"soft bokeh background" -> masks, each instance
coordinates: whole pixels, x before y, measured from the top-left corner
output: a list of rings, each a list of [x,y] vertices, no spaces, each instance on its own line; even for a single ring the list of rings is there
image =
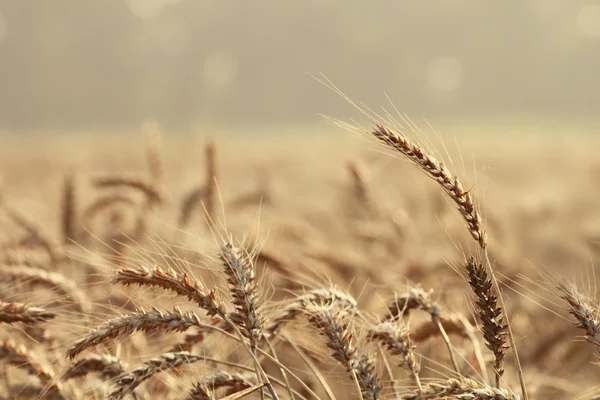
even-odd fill
[[[600,102],[600,6],[597,1],[537,0],[488,1],[472,0],[434,1],[385,1],[311,0],[298,2],[275,0],[232,1],[154,0],[56,0],[52,1],[0,0],[0,128],[9,131],[34,130],[101,130],[137,127],[141,121],[152,118],[169,130],[192,130],[202,126],[257,127],[272,125],[310,125],[319,123],[318,112],[341,117],[356,115],[355,111],[308,75],[323,73],[351,97],[376,107],[386,102],[385,92],[399,109],[410,115],[440,121],[488,121],[492,124],[525,124],[564,128],[594,124]]]

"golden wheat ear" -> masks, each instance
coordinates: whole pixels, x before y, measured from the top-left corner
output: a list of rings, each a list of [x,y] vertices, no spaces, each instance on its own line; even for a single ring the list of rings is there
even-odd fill
[[[600,356],[600,308],[590,299],[579,291],[574,283],[570,282],[560,282],[558,288],[561,298],[567,302],[569,306],[568,311],[577,321],[574,325],[584,331],[586,335],[585,339],[590,343],[596,347],[596,351]]]
[[[507,330],[507,326],[502,317],[502,310],[497,303],[497,297],[492,290],[492,282],[488,277],[487,269],[481,264],[477,263],[473,257],[468,257],[466,264],[468,282],[471,287],[475,297],[474,301],[477,309],[477,314],[481,322],[481,329],[488,348],[494,355],[495,362],[493,366],[496,378],[496,387],[500,387],[500,381],[504,373],[503,366],[503,361],[508,347],[506,343]]]
[[[490,274],[491,281],[497,293],[499,304],[499,311],[507,322],[506,327],[517,370],[522,391],[523,400],[527,400],[528,396],[525,378],[519,357],[513,332],[509,320],[499,284],[491,262],[489,258],[487,236],[482,223],[482,219],[469,191],[465,191],[464,187],[458,177],[451,174],[444,164],[418,144],[412,141],[400,132],[395,131],[381,124],[377,125],[367,133],[387,147],[402,155],[415,164],[418,168],[435,181],[442,190],[455,204],[467,226],[470,234],[477,242],[483,253],[487,268]]]
[[[345,310],[330,304],[309,303],[306,307],[305,311],[311,324],[327,339],[327,347],[331,349],[333,358],[344,366],[357,385],[358,388],[364,399],[371,400],[375,400],[380,398],[381,386],[379,382],[379,378],[376,373],[373,360],[367,355],[363,353],[353,339],[355,335],[349,321],[349,315]]]

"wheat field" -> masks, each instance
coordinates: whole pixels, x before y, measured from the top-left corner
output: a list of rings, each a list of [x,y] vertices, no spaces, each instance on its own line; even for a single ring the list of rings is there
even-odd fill
[[[264,399],[590,399],[600,394],[597,358],[600,351],[600,336],[595,271],[600,255],[600,162],[595,151],[600,143],[593,135],[520,133],[446,135],[405,123],[368,126],[351,133],[334,126],[250,135],[204,132],[196,136],[161,131],[146,125],[137,131],[95,135],[33,134],[19,137],[0,135],[0,270],[0,399]]]

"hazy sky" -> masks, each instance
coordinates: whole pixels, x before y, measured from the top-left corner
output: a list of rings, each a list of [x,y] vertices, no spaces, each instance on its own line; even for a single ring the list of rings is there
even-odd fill
[[[318,123],[317,113],[354,116],[349,106],[306,74],[324,73],[353,98],[377,107],[386,101],[384,93],[389,94],[398,108],[414,116],[437,117],[556,115],[592,117],[600,112],[600,1],[549,0],[447,0],[431,1],[397,0],[366,1],[350,0],[211,0],[0,0],[0,129],[97,129],[137,126],[143,119],[154,118],[162,125],[179,129],[201,124],[234,125],[249,124]]]

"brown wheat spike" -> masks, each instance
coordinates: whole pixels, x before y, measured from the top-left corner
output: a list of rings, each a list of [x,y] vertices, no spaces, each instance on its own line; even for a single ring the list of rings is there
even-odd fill
[[[205,186],[199,186],[191,191],[183,198],[180,209],[180,215],[178,221],[178,227],[182,229],[186,227],[190,221],[192,217],[194,211],[203,198],[207,198],[207,191]]]
[[[499,387],[500,379],[503,374],[503,361],[508,347],[506,343],[507,327],[502,318],[502,310],[497,304],[497,297],[492,292],[492,283],[488,276],[487,270],[482,264],[478,264],[473,257],[468,257],[466,264],[468,282],[473,291],[477,308],[477,313],[482,325],[481,328],[488,349],[493,352],[495,358],[494,369],[496,376],[496,387]]]
[[[4,341],[0,342],[0,359],[5,360],[8,364],[26,371],[31,375],[38,377],[41,383],[45,388],[41,392],[46,391],[60,397],[60,386],[52,380],[54,380],[54,372],[49,368],[41,365],[29,352],[24,345],[15,343],[14,341],[5,339]]]
[[[0,265],[0,276],[4,281],[21,282],[25,282],[34,286],[40,286],[55,290],[56,292],[72,301],[78,306],[81,311],[85,311],[89,310],[89,304],[83,293],[77,285],[77,283],[58,272],[49,272],[44,269],[24,266],[12,266]]]
[[[75,358],[81,352],[91,347],[121,336],[129,335],[137,331],[150,332],[158,330],[181,332],[185,331],[193,326],[200,326],[202,324],[198,316],[192,312],[183,313],[179,308],[175,307],[171,312],[162,312],[155,308],[147,312],[143,310],[106,321],[98,328],[93,330],[86,336],[75,343],[72,347],[67,350],[67,357],[71,359]]]
[[[161,187],[156,185],[154,182],[150,182],[146,179],[142,177],[118,175],[114,176],[109,176],[97,177],[92,180],[92,184],[96,187],[101,188],[109,188],[128,187],[142,192],[146,197],[150,204],[161,203],[164,196]]]
[[[91,373],[99,373],[102,379],[111,379],[123,373],[126,367],[120,359],[110,355],[94,354],[78,360],[69,367],[66,372],[62,375],[62,379],[66,380],[70,379],[83,377]]]
[[[217,147],[214,141],[208,141],[205,146],[205,154],[206,172],[205,181],[206,201],[205,205],[207,214],[211,218],[215,217],[217,202],[217,180],[218,174],[216,154]]]
[[[424,386],[423,392],[411,393],[401,397],[405,400],[416,400],[429,399],[433,400],[444,399],[495,400],[513,400],[515,397],[508,391],[483,385],[471,379],[465,378],[459,379],[449,379],[445,381],[437,383],[430,383]]]
[[[366,354],[362,354],[353,341],[354,334],[350,327],[348,319],[349,315],[343,310],[331,305],[323,305],[314,303],[307,305],[306,310],[310,323],[319,330],[321,334],[327,338],[327,346],[333,351],[332,355],[335,360],[339,361],[356,381],[364,398],[369,400],[378,399],[381,388],[372,360]]]
[[[144,124],[143,128],[146,139],[146,150],[147,162],[151,178],[155,183],[159,184],[163,182],[164,174],[163,159],[161,151],[160,138],[160,133],[157,124]]]
[[[575,317],[577,321],[576,326],[586,332],[586,340],[595,346],[598,353],[600,356],[600,321],[598,317],[599,313],[599,309],[597,305],[593,303],[590,299],[578,291],[576,285],[571,282],[561,282],[558,287],[561,294],[561,298],[567,301],[569,305],[569,313]]]
[[[126,286],[134,284],[141,286],[153,286],[172,291],[181,296],[185,296],[205,310],[209,316],[219,316],[225,319],[225,309],[212,290],[207,290],[201,282],[190,277],[186,273],[178,274],[172,269],[166,271],[157,266],[150,270],[142,266],[135,268],[125,268],[118,270],[113,278],[112,282],[122,284]]]
[[[333,288],[316,289],[308,292],[300,296],[283,306],[281,310],[269,318],[265,327],[265,332],[270,336],[276,335],[283,327],[287,322],[291,321],[306,310],[306,306],[313,303],[327,305],[333,305],[352,313],[356,312],[357,306],[356,300],[346,293],[332,287]]]
[[[68,244],[78,239],[79,221],[78,210],[77,205],[76,186],[74,177],[72,173],[68,173],[64,178],[62,196],[61,212],[62,218],[62,228],[63,244]]]
[[[425,173],[436,181],[441,186],[444,191],[456,204],[462,216],[466,222],[472,237],[477,240],[483,249],[487,246],[486,234],[483,228],[481,217],[471,197],[469,191],[465,191],[458,177],[452,175],[442,162],[438,160],[422,148],[417,144],[410,141],[405,136],[382,125],[378,124],[374,130],[370,133],[376,138],[393,149],[404,155],[422,169]]]
[[[384,318],[384,320],[393,320],[404,317],[410,313],[410,311],[419,309],[429,313],[433,320],[436,320],[441,315],[441,310],[437,304],[431,300],[432,291],[426,292],[421,287],[409,287],[407,292],[402,295],[396,295],[388,304],[388,313]]]
[[[110,392],[108,398],[112,400],[119,400],[123,398],[128,394],[132,393],[140,384],[157,374],[163,371],[179,367],[185,364],[191,364],[205,359],[204,357],[194,356],[187,352],[179,352],[175,353],[166,353],[146,361],[143,365],[122,374],[114,379],[116,388]]]
[[[22,323],[35,324],[40,323],[54,318],[56,314],[47,311],[41,308],[30,306],[26,304],[0,301],[0,322],[5,323],[24,322]]]
[[[221,248],[220,257],[224,266],[224,270],[227,277],[232,298],[236,311],[230,316],[230,320],[236,324],[245,334],[250,339],[251,347],[255,348],[262,338],[263,332],[263,320],[258,308],[259,304],[258,294],[258,290],[255,279],[255,267],[250,255],[247,251],[241,248],[234,247],[231,243],[227,243]]]
[[[419,287],[409,287],[408,292],[401,296],[397,296],[388,304],[388,314],[383,320],[394,320],[398,318],[402,318],[413,310],[418,309],[425,311],[430,315],[432,321],[437,327],[440,333],[443,338],[449,354],[451,362],[455,371],[460,375],[460,370],[450,340],[440,319],[441,313],[441,309],[431,298],[432,291],[426,292]]]
[[[373,341],[378,341],[387,347],[391,355],[400,357],[401,361],[400,366],[407,369],[421,392],[422,388],[419,376],[420,366],[414,351],[414,346],[410,337],[410,332],[401,321],[396,322],[386,321],[377,325],[370,327],[368,331],[368,338]]]

